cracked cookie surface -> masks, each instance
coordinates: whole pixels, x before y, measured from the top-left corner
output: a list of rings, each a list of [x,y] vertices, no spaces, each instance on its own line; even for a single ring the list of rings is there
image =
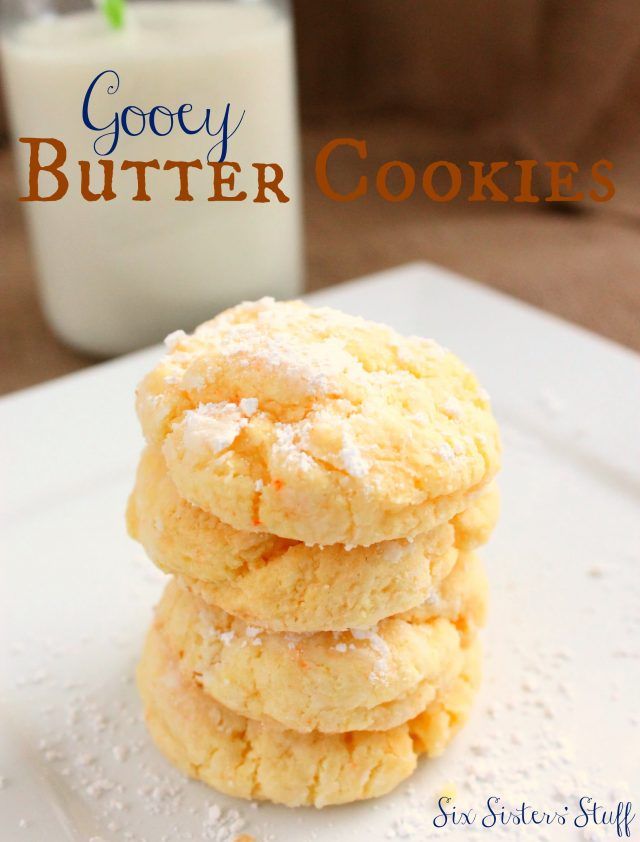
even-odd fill
[[[150,558],[164,571],[182,576],[189,587],[206,601],[250,622],[276,630],[297,632],[369,627],[385,617],[406,611],[422,603],[455,563],[458,548],[471,549],[487,539],[497,517],[497,506],[491,501],[497,493],[493,484],[478,494],[469,504],[471,511],[460,514],[451,525],[445,524],[410,541],[400,539],[348,550],[339,544],[325,547],[311,546],[267,534],[237,530],[181,498],[169,476],[160,449],[149,446],[142,454],[134,488],[129,501],[127,519],[130,534],[142,543]]]
[[[182,496],[240,530],[266,532],[311,544],[365,545],[426,532],[465,509],[470,494],[488,483],[499,467],[499,437],[486,395],[468,369],[455,356],[428,339],[401,336],[388,327],[325,308],[313,309],[302,303],[264,300],[235,307],[198,328],[193,335],[173,336],[169,352],[140,385],[136,404],[146,439],[163,450],[171,477]]]
[[[387,731],[364,731],[341,734],[298,733],[248,719],[231,712],[205,694],[195,682],[186,679],[178,667],[171,648],[156,628],[151,628],[138,670],[138,685],[144,704],[147,726],[158,748],[186,774],[232,796],[277,802],[290,806],[312,805],[321,807],[384,795],[413,773],[419,754],[439,755],[467,718],[480,678],[480,652],[477,642],[466,649],[461,671],[421,714],[410,722]]]

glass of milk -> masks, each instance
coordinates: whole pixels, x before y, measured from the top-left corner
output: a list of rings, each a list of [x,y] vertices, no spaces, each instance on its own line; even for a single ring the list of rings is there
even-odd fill
[[[110,28],[102,10],[89,5],[87,0],[6,0],[2,40],[3,73],[16,152],[21,195],[27,195],[29,146],[16,140],[22,136],[62,139],[68,154],[63,170],[70,183],[66,195],[57,202],[24,202],[45,312],[54,331],[71,346],[99,355],[112,355],[151,344],[177,328],[187,329],[240,300],[268,295],[278,298],[294,297],[301,290],[301,201],[291,17],[287,6],[273,0],[128,0],[123,27]],[[241,123],[228,142],[226,161],[241,165],[233,186],[223,185],[226,194],[248,193],[245,201],[210,201],[213,170],[206,164],[209,151],[220,139],[202,131],[188,135],[177,124],[163,137],[146,129],[134,137],[142,121],[131,115],[129,136],[121,130],[116,148],[106,156],[109,138],[94,146],[101,132],[89,129],[82,120],[83,99],[92,80],[105,69],[118,72],[118,91],[107,91],[110,76],[97,83],[89,101],[92,125],[106,126],[130,104],[145,112],[159,105],[175,113],[181,104],[193,106],[183,117],[193,130],[203,124],[207,107],[212,131],[218,129],[228,104],[230,129]],[[268,191],[269,203],[255,203],[257,176],[253,162],[278,163],[283,169],[282,190],[291,201],[281,203]],[[90,161],[90,187],[98,194],[102,186],[101,155],[114,161],[113,187],[116,199],[87,202],[80,194],[80,160]],[[163,171],[166,160],[189,161],[200,159],[203,170],[189,170],[189,191],[194,201],[175,201],[179,191],[178,170]],[[136,201],[136,171],[119,166],[125,160],[159,160],[160,170],[147,170],[148,201]],[[42,193],[52,192],[53,178],[42,174]],[[53,148],[42,147],[43,163],[53,160]],[[157,129],[163,133],[169,124],[160,111]],[[209,160],[218,160],[220,145],[211,152]]]

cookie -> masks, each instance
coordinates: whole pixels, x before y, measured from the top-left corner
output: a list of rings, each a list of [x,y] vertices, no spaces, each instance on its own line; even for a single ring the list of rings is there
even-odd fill
[[[437,618],[448,620],[454,624],[461,636],[463,645],[466,645],[474,639],[479,629],[485,624],[488,598],[488,581],[484,567],[478,555],[472,552],[460,551],[456,564],[438,587],[433,589],[429,598],[415,608],[398,615],[400,619],[413,624],[421,624]]]
[[[446,686],[461,667],[463,635],[458,626],[476,629],[484,615],[484,588],[478,596],[470,590],[485,585],[481,565],[474,559],[472,564],[464,564],[452,587],[439,598],[440,610],[449,614],[451,619],[434,616],[432,608],[382,620],[374,629],[300,634],[281,634],[252,626],[204,602],[174,581],[170,582],[157,609],[155,624],[180,657],[181,668],[201,685],[204,691],[228,708],[251,719],[268,720],[298,732],[318,731],[328,733],[362,730],[386,730],[414,717],[432,701],[439,688]],[[445,604],[449,595],[454,604]]]
[[[427,532],[464,510],[471,494],[489,482],[498,469],[500,448],[497,427],[486,395],[468,369],[452,354],[428,339],[401,336],[390,328],[326,308],[314,309],[299,301],[279,303],[268,299],[235,307],[201,326],[193,335],[172,337],[169,352],[139,386],[136,406],[146,439],[163,450],[171,477],[181,496],[239,530],[267,532],[309,544],[365,545]]]
[[[383,542],[367,548],[346,549],[341,545],[311,547],[267,534],[236,530],[180,498],[168,475],[162,453],[151,446],[143,452],[128,507],[127,520],[130,534],[142,543],[151,559],[164,571],[183,575],[188,585],[206,601],[244,619],[275,630],[312,631],[370,627],[383,618],[416,607],[428,597],[434,585],[449,572],[457,556],[458,537],[447,523],[429,533],[417,536],[413,541],[401,540]],[[492,507],[485,507],[483,497],[495,493],[486,488],[470,505],[481,509],[481,515],[468,517],[466,526],[459,525],[460,539],[468,549],[487,537],[494,523],[484,519],[496,513]]]
[[[456,537],[455,542],[457,547],[462,550],[472,550],[486,543],[489,539],[498,520],[500,508],[500,497],[497,484],[494,482],[477,494],[466,508],[454,517],[451,522],[455,530]]]
[[[321,807],[384,795],[413,773],[419,753],[434,757],[441,752],[467,718],[480,677],[480,654],[478,643],[466,650],[462,671],[415,720],[387,731],[334,734],[301,734],[239,716],[220,705],[182,674],[169,648],[157,629],[153,628],[149,634],[138,672],[138,684],[144,706],[147,726],[158,748],[183,772],[231,796],[276,802],[290,806],[311,805]]]

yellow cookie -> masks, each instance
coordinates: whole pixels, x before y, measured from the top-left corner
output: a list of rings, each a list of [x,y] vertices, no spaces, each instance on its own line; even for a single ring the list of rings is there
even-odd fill
[[[474,638],[477,632],[485,623],[488,598],[488,583],[485,569],[478,556],[474,552],[461,551],[454,567],[438,588],[433,589],[430,598],[417,607],[399,615],[401,619],[411,623],[420,624],[438,618],[452,621],[462,636],[463,645]]]
[[[452,619],[434,617],[431,610],[385,619],[372,629],[300,634],[275,633],[253,626],[207,604],[172,580],[156,611],[156,625],[180,657],[181,668],[215,699],[233,711],[253,719],[269,720],[299,732],[319,731],[329,733],[359,730],[386,730],[418,715],[461,668],[463,633],[458,628],[475,630],[484,616],[484,574],[478,560],[463,565],[449,596],[454,604],[448,605],[443,591],[440,610]],[[481,588],[479,595],[470,591]]]
[[[452,522],[456,535],[455,543],[460,550],[471,550],[486,543],[489,539],[498,520],[500,507],[500,496],[496,483],[491,483],[488,487],[477,494],[466,508],[453,518]]]
[[[143,701],[148,728],[159,749],[187,775],[201,780],[226,794],[249,799],[268,800],[290,806],[312,805],[320,807],[380,796],[390,791],[411,774],[421,752],[433,757],[441,752],[467,717],[480,676],[480,652],[477,644],[468,649],[461,672],[415,720],[388,731],[335,734],[301,734],[239,716],[220,705],[180,672],[169,648],[156,629],[151,629],[138,671],[138,684]]]
[[[206,601],[258,625],[285,631],[313,631],[373,626],[381,618],[416,607],[428,597],[433,586],[449,572],[456,558],[453,528],[446,523],[412,541],[396,540],[347,551],[341,544],[314,548],[264,533],[238,531],[180,498],[166,471],[164,460],[158,448],[149,447],[143,452],[126,516],[130,534],[142,543],[151,559],[164,571],[183,575],[191,588]],[[469,516],[467,526],[459,532],[466,548],[486,539],[494,523],[485,519],[497,512],[484,504],[483,497],[495,494],[491,487],[481,492],[470,506],[480,508],[483,516]]]
[[[181,496],[238,529],[265,532],[311,544],[366,545],[427,532],[464,509],[471,494],[489,482],[499,466],[498,430],[485,394],[467,368],[455,356],[427,339],[401,336],[389,328],[325,308],[313,309],[302,303],[264,300],[235,307],[201,326],[192,336],[174,337],[168,354],[139,386],[137,408],[146,439],[163,450],[171,476]]]

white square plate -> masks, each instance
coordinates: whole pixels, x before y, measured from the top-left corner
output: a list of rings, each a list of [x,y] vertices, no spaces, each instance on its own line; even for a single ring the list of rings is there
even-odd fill
[[[504,433],[503,514],[496,536],[484,552],[493,585],[484,686],[470,724],[440,760],[422,763],[410,782],[380,801],[318,811],[235,802],[181,776],[168,765],[147,740],[132,679],[135,662],[163,578],[124,533],[123,512],[142,442],[133,410],[134,386],[161,353],[157,347],[0,400],[0,448],[3,465],[0,609],[3,678],[0,735],[0,842],[41,842],[230,840],[243,830],[262,842],[349,842],[439,838],[448,830],[460,841],[485,832],[480,823],[487,797],[495,796],[511,808],[522,802],[569,817],[564,825],[493,827],[486,839],[616,839],[616,826],[575,828],[579,797],[591,797],[610,808],[640,795],[640,361],[633,353],[433,266],[418,263],[311,296],[310,300],[390,323],[403,332],[433,336],[465,358],[491,393]],[[439,793],[453,784],[457,809],[479,811],[473,827],[433,828]]]

